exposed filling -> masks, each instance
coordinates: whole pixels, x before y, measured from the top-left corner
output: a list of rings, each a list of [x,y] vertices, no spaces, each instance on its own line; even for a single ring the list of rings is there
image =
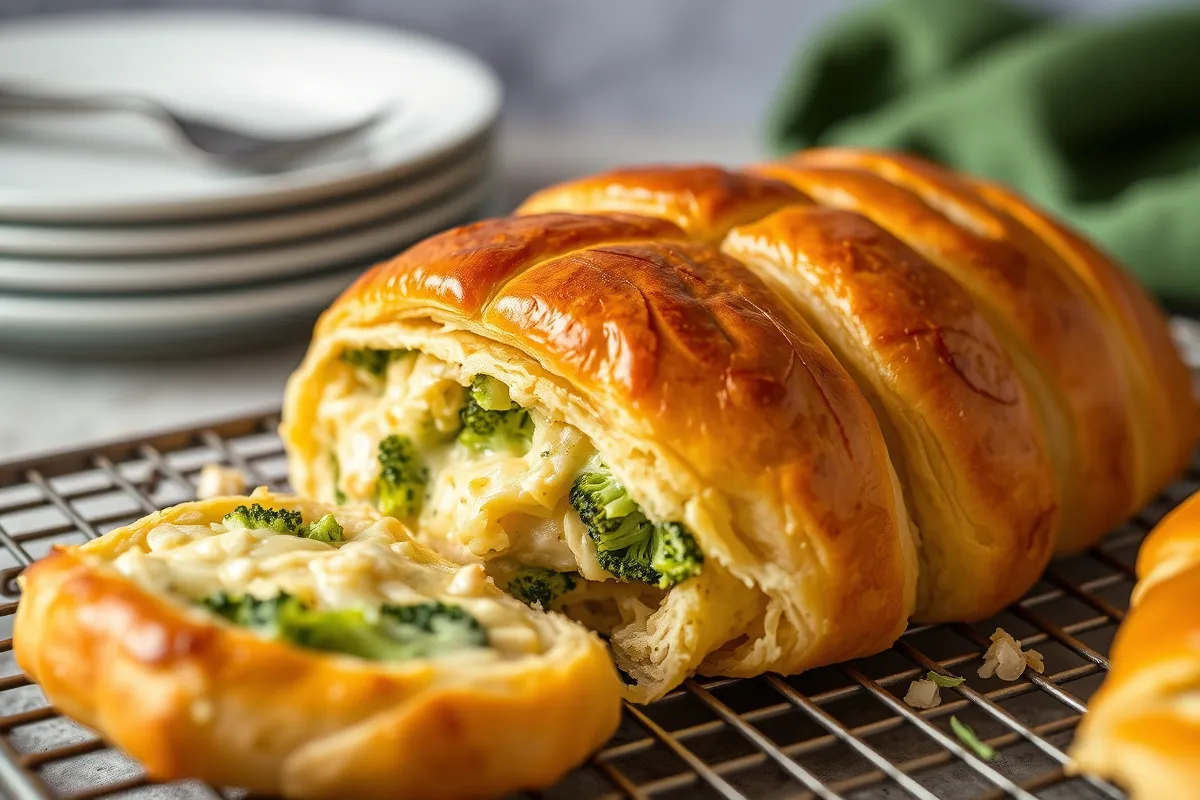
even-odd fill
[[[495,660],[542,652],[543,645],[537,629],[523,612],[489,597],[486,576],[478,565],[456,570],[425,561],[403,537],[395,520],[339,522],[332,514],[305,522],[300,512],[254,505],[238,507],[220,522],[185,524],[183,519],[155,526],[137,545],[121,553],[110,563],[123,575],[155,593],[168,595],[264,636],[302,647],[377,661],[400,661],[415,658]]]
[[[599,456],[591,441],[578,428],[513,402],[507,386],[493,376],[464,374],[459,367],[415,351],[348,350],[342,357],[347,368],[327,382],[319,434],[332,454],[337,494],[367,502],[414,525],[429,543],[457,561],[482,561],[497,584],[530,605],[560,609],[604,633],[643,620],[656,608],[669,588],[700,573],[704,558],[691,534],[679,522],[651,520]]]

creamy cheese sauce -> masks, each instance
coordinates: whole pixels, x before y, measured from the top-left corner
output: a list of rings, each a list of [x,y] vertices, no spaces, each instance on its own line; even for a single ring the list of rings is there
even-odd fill
[[[547,418],[536,409],[529,409],[534,425],[532,444],[526,454],[475,452],[456,443],[452,438],[460,424],[458,413],[466,401],[468,375],[429,355],[416,353],[391,363],[383,380],[371,379],[348,367],[327,384],[321,408],[321,436],[338,461],[340,490],[351,500],[372,501],[378,470],[378,442],[391,434],[409,435],[417,445],[431,474],[425,502],[416,525],[428,543],[458,562],[506,560],[563,571],[575,571],[579,563],[585,565],[584,577],[602,580],[611,577],[595,566],[594,547],[568,504],[568,494],[574,477],[596,450],[576,427]]]
[[[121,574],[153,592],[196,601],[222,591],[234,596],[246,594],[265,600],[285,592],[318,609],[329,610],[390,604],[407,605],[436,600],[461,606],[487,630],[490,647],[449,652],[437,658],[492,659],[540,652],[544,649],[537,630],[522,611],[490,598],[487,577],[478,565],[456,569],[413,560],[414,546],[391,533],[400,526],[392,519],[345,529],[346,541],[334,545],[268,530],[229,528],[221,524],[161,524],[147,533],[141,547],[129,548],[110,563]]]

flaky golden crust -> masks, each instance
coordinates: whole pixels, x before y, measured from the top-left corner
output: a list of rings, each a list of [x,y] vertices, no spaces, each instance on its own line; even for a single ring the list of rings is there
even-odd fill
[[[18,662],[60,710],[92,728],[140,761],[154,779],[200,778],[218,784],[244,786],[254,793],[299,798],[481,798],[552,784],[610,736],[619,721],[619,684],[603,645],[560,617],[537,614],[538,624],[552,643],[543,655],[490,664],[456,665],[451,661],[415,661],[388,665],[326,655],[267,640],[170,599],[153,595],[105,565],[107,558],[157,525],[200,510],[205,520],[218,519],[245,498],[218,498],[162,511],[85,546],[61,549],[26,570],[14,631],[14,649]],[[329,510],[294,498],[257,493],[254,501],[277,507],[304,507],[307,513]]]
[[[977,183],[984,197],[1022,222],[1060,256],[1088,288],[1098,306],[1121,334],[1120,343],[1134,396],[1135,420],[1149,470],[1137,506],[1150,501],[1154,494],[1184,469],[1195,445],[1200,424],[1190,371],[1179,357],[1168,331],[1163,312],[1136,282],[1090,243],[1007,189],[994,184]]]
[[[579,427],[658,518],[686,520],[717,574],[726,570],[738,580],[724,582],[725,607],[752,609],[760,620],[742,620],[720,640],[705,641],[708,614],[687,619],[700,633],[674,646],[685,671],[666,670],[633,698],[650,699],[668,690],[690,671],[716,668],[735,674],[797,670],[878,651],[890,645],[911,613],[915,590],[915,552],[901,498],[877,423],[860,392],[815,333],[744,266],[708,245],[672,240],[674,234],[648,236],[618,218],[555,214],[501,219],[443,234],[373,270],[338,300],[321,321],[308,357],[289,384],[283,428],[297,485],[305,493],[329,491],[307,463],[321,456],[313,432],[323,377],[349,341],[376,347],[405,340],[404,326],[425,326],[413,345],[427,350],[445,337],[440,325],[465,331],[454,344],[469,354],[482,349],[511,367],[514,398],[534,397],[542,409]],[[746,629],[769,629],[770,647],[755,647]],[[540,246],[548,235],[570,241],[570,247]],[[421,287],[471,286],[456,294]],[[643,228],[664,224],[641,217]]]
[[[1111,655],[1112,667],[1104,684],[1091,700],[1089,712],[1081,722],[1072,751],[1074,771],[1093,773],[1119,781],[1136,798],[1191,798],[1200,782],[1200,632],[1200,607],[1195,600],[1200,593],[1200,494],[1196,494],[1164,519],[1145,541],[1138,562],[1139,583],[1134,592],[1134,605],[1118,631]]]
[[[1138,413],[1113,343],[1111,328],[1084,290],[1040,240],[1011,217],[987,204],[965,179],[915,158],[845,149],[803,151],[787,163],[758,167],[764,174],[788,180],[822,203],[862,212],[946,272],[971,294],[1012,357],[1040,414],[1062,493],[1059,549],[1073,550],[1091,543],[1136,509],[1145,471],[1139,467],[1133,417]]]
[[[1023,593],[1036,581],[1049,557],[1057,522],[1055,483],[1038,422],[1006,354],[970,298],[955,282],[869,220],[855,213],[817,206],[795,206],[734,230],[722,245],[727,252],[755,267],[796,303],[873,400],[923,540],[918,619],[937,621],[991,616]]]
[[[628,213],[667,220],[679,226],[692,238],[713,243],[719,242],[731,227],[759,219],[783,206],[804,200],[799,192],[782,181],[768,180],[707,165],[692,165],[667,168],[646,167],[621,169],[549,187],[532,195],[516,210],[518,215],[564,212],[591,214]]]

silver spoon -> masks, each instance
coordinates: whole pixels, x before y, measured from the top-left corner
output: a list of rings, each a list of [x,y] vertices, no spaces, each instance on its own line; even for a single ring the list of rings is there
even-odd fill
[[[117,112],[135,113],[165,124],[175,133],[180,141],[217,162],[239,170],[267,173],[282,171],[319,152],[353,140],[380,122],[390,113],[383,108],[352,124],[306,136],[285,138],[263,136],[181,113],[152,98],[122,93],[73,94],[0,82],[0,114],[29,111],[78,113]]]

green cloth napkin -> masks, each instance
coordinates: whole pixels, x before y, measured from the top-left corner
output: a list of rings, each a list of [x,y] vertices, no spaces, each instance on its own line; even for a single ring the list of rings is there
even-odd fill
[[[890,0],[844,17],[806,49],[778,97],[768,130],[773,148],[782,152],[815,145],[848,144],[914,151],[974,174],[1007,183],[1085,232],[1124,262],[1169,305],[1190,310],[1200,309],[1200,8],[1164,10],[1132,18],[1079,21],[1048,17],[994,0]]]

